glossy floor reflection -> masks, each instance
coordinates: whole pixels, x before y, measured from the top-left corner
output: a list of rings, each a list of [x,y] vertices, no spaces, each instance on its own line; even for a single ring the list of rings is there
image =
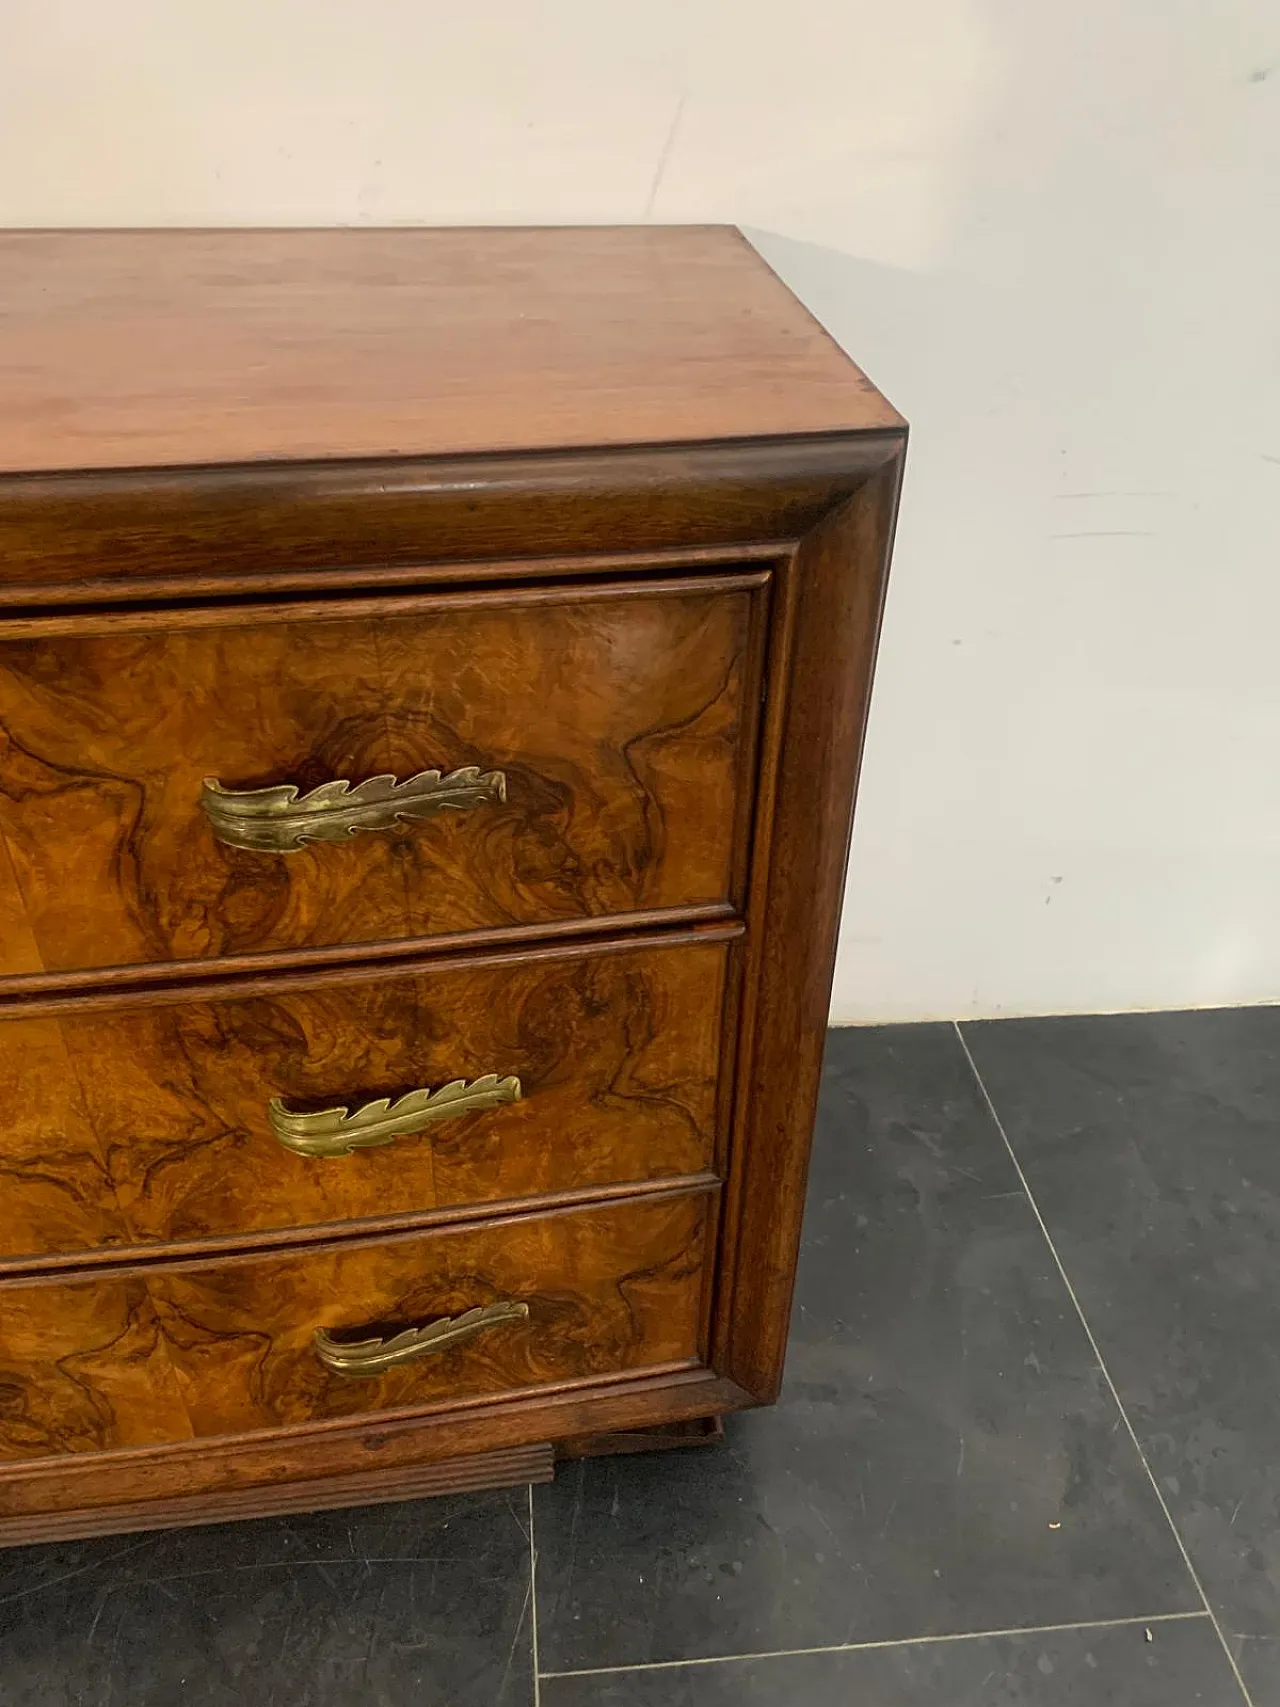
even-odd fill
[[[1280,1011],[1268,1010],[847,1030],[830,1037],[786,1392],[777,1409],[731,1419],[723,1446],[562,1466],[555,1485],[525,1491],[0,1553],[0,1700],[8,1707],[140,1707],[257,1701],[280,1707],[417,1707],[774,1707],[797,1702],[904,1707],[1280,1707],[1280,1139]],[[539,1564],[531,1585],[530,1518]]]

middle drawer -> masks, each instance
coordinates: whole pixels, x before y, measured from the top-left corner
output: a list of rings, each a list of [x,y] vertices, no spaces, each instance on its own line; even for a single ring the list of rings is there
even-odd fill
[[[599,944],[339,975],[308,975],[176,1001],[170,994],[0,1020],[0,1079],[11,1115],[0,1138],[0,1176],[6,1194],[0,1260],[166,1241],[194,1241],[496,1202],[710,1171],[715,1164],[717,1090],[730,943],[684,936],[637,945]]]

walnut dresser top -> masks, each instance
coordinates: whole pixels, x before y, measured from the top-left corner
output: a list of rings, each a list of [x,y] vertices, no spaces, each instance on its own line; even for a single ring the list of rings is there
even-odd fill
[[[778,1394],[854,794],[905,447],[905,423],[731,227],[14,233],[0,234],[0,1080],[12,1115],[0,1137],[0,1544],[393,1499],[549,1477],[560,1455],[715,1441],[724,1414]]]
[[[473,452],[728,439],[901,427],[900,419],[732,227],[78,232],[0,234],[0,468],[17,471],[344,457],[425,456]]]

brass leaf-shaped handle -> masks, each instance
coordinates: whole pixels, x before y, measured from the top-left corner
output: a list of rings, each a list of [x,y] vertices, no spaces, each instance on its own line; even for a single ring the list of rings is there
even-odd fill
[[[325,1329],[318,1329],[314,1336],[314,1349],[319,1360],[335,1373],[351,1378],[371,1378],[396,1365],[443,1350],[498,1325],[527,1319],[530,1310],[526,1303],[513,1300],[501,1300],[488,1305],[474,1308],[456,1317],[446,1317],[421,1327],[408,1329],[388,1339],[373,1338],[356,1342],[340,1342],[333,1339]]]
[[[428,769],[400,783],[393,775],[377,775],[355,786],[345,779],[331,780],[300,796],[297,785],[285,784],[245,791],[228,790],[215,778],[203,779],[201,803],[219,840],[232,847],[277,853],[295,852],[309,842],[340,842],[361,831],[390,830],[399,820],[424,819],[446,810],[461,810],[506,799],[506,778],[502,771],[483,772],[473,765],[444,774]]]
[[[435,1122],[518,1101],[523,1093],[518,1077],[489,1074],[472,1081],[455,1080],[437,1089],[416,1089],[394,1101],[383,1097],[351,1111],[346,1106],[308,1113],[291,1112],[280,1098],[272,1098],[268,1105],[268,1117],[274,1135],[284,1147],[309,1158],[344,1156],[356,1149],[386,1145],[401,1136],[417,1133]]]

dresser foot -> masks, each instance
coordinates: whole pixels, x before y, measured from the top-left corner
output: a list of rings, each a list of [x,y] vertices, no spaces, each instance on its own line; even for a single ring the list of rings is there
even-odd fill
[[[580,1459],[588,1457],[668,1450],[690,1446],[715,1445],[723,1440],[725,1430],[723,1416],[715,1415],[637,1429],[570,1437],[556,1443],[555,1454],[558,1460]]]
[[[419,1499],[553,1481],[556,1462],[600,1456],[659,1451],[720,1443],[725,1435],[723,1417],[716,1415],[640,1428],[567,1437],[552,1445],[542,1443],[416,1465],[400,1465],[316,1479],[73,1509],[0,1517],[0,1547],[136,1532]]]

